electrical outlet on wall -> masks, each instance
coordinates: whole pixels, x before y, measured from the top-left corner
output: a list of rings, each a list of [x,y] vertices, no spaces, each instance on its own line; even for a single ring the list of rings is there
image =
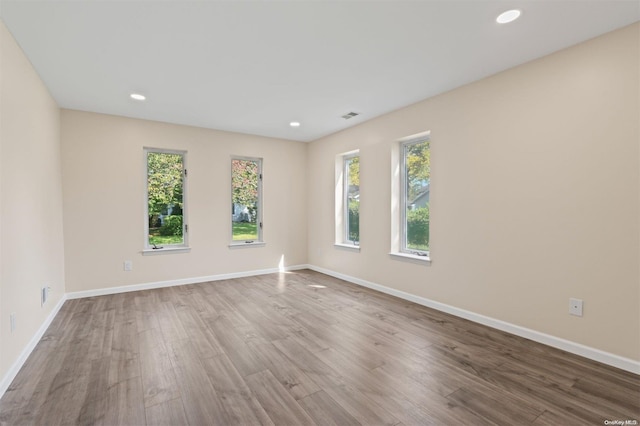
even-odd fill
[[[10,331],[13,333],[15,331],[16,327],[16,315],[15,313],[11,313],[10,316]]]
[[[583,316],[583,300],[575,298],[570,298],[569,307],[569,313],[572,315],[579,316]]]
[[[46,285],[41,288],[41,306],[44,306],[45,304],[48,300],[50,291],[50,287],[47,285]]]
[[[124,271],[132,271],[133,266],[132,265],[132,261],[130,260],[125,260],[123,266]]]

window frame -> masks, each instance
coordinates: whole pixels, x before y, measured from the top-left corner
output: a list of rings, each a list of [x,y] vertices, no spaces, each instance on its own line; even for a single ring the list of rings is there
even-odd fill
[[[360,241],[354,241],[349,239],[349,189],[350,183],[349,176],[350,176],[348,163],[355,158],[360,158],[359,151],[355,151],[342,156],[343,189],[342,200],[343,209],[342,244],[350,246],[359,247],[360,245]]]
[[[348,171],[346,165],[348,159],[357,157],[361,157],[359,149],[338,153],[335,157],[334,206],[334,245],[337,249],[355,252],[360,252],[360,241],[357,245],[348,240],[347,226],[348,228]]]
[[[258,233],[258,238],[254,240],[234,240],[233,235],[233,212],[230,216],[230,240],[229,247],[247,247],[264,246],[265,244],[263,232],[264,231],[263,214],[263,158],[259,157],[240,156],[232,155],[229,163],[231,183],[230,188],[230,202],[233,209],[233,160],[248,161],[252,161],[258,163],[258,195],[256,220]]]
[[[188,191],[187,150],[181,150],[147,147],[143,147],[144,177],[144,196],[143,200],[144,204],[144,234],[143,255],[169,253],[174,252],[186,252],[191,251],[188,242],[189,238],[188,227]],[[172,154],[182,156],[182,183],[183,187],[182,202],[182,210],[183,222],[182,226],[183,236],[183,244],[171,244],[163,245],[162,248],[154,248],[149,243],[149,208],[148,175],[149,171],[148,166],[148,159],[149,153]]]
[[[400,216],[399,232],[400,236],[400,245],[398,250],[400,254],[415,256],[426,260],[430,260],[430,251],[414,249],[408,248],[408,231],[407,212],[408,208],[407,173],[407,159],[408,147],[422,143],[429,142],[429,150],[431,149],[430,142],[431,144],[430,135],[426,134],[399,142],[399,152],[400,168],[399,172],[400,184],[399,198]]]

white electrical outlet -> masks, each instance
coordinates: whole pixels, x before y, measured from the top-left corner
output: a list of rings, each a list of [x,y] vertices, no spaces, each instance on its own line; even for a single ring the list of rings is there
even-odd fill
[[[45,286],[41,288],[41,306],[45,306],[44,305],[47,301],[49,297],[49,295],[50,287],[45,285]]]
[[[132,265],[132,261],[130,260],[125,260],[124,263],[123,267],[124,271],[132,271],[133,267]]]
[[[10,329],[12,333],[13,333],[16,328],[16,315],[15,313],[11,313],[10,316]]]
[[[579,316],[583,316],[583,300],[574,298],[570,298],[569,305],[569,313],[572,315]]]

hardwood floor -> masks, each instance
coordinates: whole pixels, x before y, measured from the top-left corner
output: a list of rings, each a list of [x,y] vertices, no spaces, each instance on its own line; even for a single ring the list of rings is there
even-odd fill
[[[617,369],[314,272],[308,270],[67,301],[0,402],[0,425],[102,424],[107,425],[314,425],[450,425],[454,424],[549,425],[603,425],[606,420],[640,420],[640,377]]]

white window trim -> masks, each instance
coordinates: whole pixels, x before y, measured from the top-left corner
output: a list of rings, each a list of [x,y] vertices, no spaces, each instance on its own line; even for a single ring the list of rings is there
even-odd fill
[[[181,253],[187,253],[191,251],[191,247],[179,247],[174,245],[170,245],[161,249],[145,249],[141,252],[144,256],[153,255],[174,254]]]
[[[143,199],[144,207],[144,238],[142,254],[147,255],[178,253],[190,252],[190,248],[188,244],[188,206],[187,195],[188,193],[187,150],[176,150],[148,147],[143,147],[143,168],[144,172],[143,181],[144,195]],[[183,164],[183,206],[182,210],[183,216],[183,244],[171,244],[155,249],[149,245],[149,230],[148,191],[148,153],[158,153],[177,154],[182,156]]]
[[[408,261],[414,263],[427,264],[431,264],[431,253],[425,251],[406,249],[406,186],[405,159],[406,146],[426,141],[430,141],[430,131],[425,131],[420,133],[405,137],[398,140],[393,145],[391,158],[392,166],[391,186],[392,190],[391,216],[392,220],[391,227],[391,234],[392,236],[390,256],[395,259]],[[418,255],[418,253],[424,253],[424,255]]]
[[[431,260],[429,256],[419,256],[414,254],[402,252],[390,252],[389,255],[397,260],[407,261],[411,263],[427,264],[431,264]]]
[[[258,239],[254,240],[233,240],[233,214],[231,214],[229,218],[230,230],[230,239],[229,248],[237,248],[262,247],[266,245],[263,236],[264,225],[263,220],[263,158],[242,156],[231,156],[231,159],[229,163],[230,167],[231,187],[230,185],[231,193],[230,201],[233,207],[233,172],[232,161],[236,160],[253,161],[258,163],[258,172],[259,176],[258,185],[258,200],[257,207],[258,211],[256,220],[258,232]]]
[[[265,244],[267,243],[254,240],[250,240],[244,241],[240,240],[236,240],[234,243],[230,243],[228,246],[232,249],[241,249],[248,248],[263,247],[267,245]]]
[[[360,252],[360,245],[348,240],[348,232],[347,228],[348,220],[348,176],[346,168],[347,160],[356,157],[360,157],[360,150],[354,150],[348,152],[342,153],[336,156],[335,163],[335,212],[334,220],[335,226],[335,234],[334,247],[341,249],[345,249],[356,252]]]
[[[360,245],[341,243],[334,243],[334,246],[338,248],[347,250],[349,251],[360,252]]]

